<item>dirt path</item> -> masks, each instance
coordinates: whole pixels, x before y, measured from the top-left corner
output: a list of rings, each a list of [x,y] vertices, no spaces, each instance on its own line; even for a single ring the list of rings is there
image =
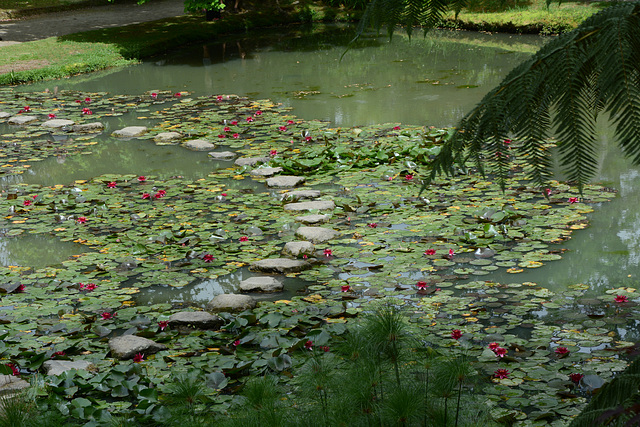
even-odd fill
[[[152,21],[184,14],[184,0],[153,0],[143,5],[131,4],[109,5],[86,9],[35,16],[28,19],[18,20],[0,21],[0,47],[13,44],[96,29],[121,26],[143,22]]]

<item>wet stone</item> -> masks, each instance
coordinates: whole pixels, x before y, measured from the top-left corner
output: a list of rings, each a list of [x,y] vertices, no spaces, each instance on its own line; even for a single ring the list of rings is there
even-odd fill
[[[236,156],[236,153],[229,151],[224,151],[220,152],[210,152],[208,153],[209,157],[210,157],[216,160],[222,160],[229,161],[233,160]]]
[[[165,345],[157,343],[149,339],[133,335],[125,335],[123,336],[115,337],[109,340],[109,346],[112,356],[124,360],[133,358],[136,354],[141,353],[147,356],[167,348]]]
[[[305,182],[305,177],[296,176],[284,175],[283,176],[279,176],[267,179],[266,183],[268,187],[294,187],[301,184]]]
[[[297,211],[320,210],[331,210],[335,209],[335,203],[330,200],[319,200],[317,201],[312,201],[291,203],[284,206],[284,211]]]
[[[300,227],[296,230],[296,236],[314,243],[320,243],[328,241],[341,235],[339,232],[332,229],[325,228],[321,227],[308,227],[304,226]]]
[[[14,116],[8,119],[8,124],[22,125],[33,122],[38,120],[39,119],[35,116],[25,115],[17,115],[19,116]]]
[[[2,112],[0,112],[0,119],[2,119],[10,117],[11,115],[10,113]]]
[[[308,215],[295,217],[295,221],[300,222],[306,224],[315,224],[327,222],[330,218],[330,215],[326,214],[314,214],[312,215]]]
[[[171,327],[193,327],[199,329],[208,329],[217,330],[224,324],[224,320],[218,316],[210,313],[201,311],[190,312],[184,311],[186,312],[179,312],[172,315],[168,320]]]
[[[276,273],[285,274],[299,272],[311,268],[311,264],[305,261],[286,258],[276,258],[272,259],[266,259],[253,262],[249,268],[251,271],[255,271],[267,273]]]
[[[306,254],[311,256],[314,252],[315,248],[312,242],[306,241],[293,241],[286,243],[283,249],[283,255],[287,255],[295,257]]]
[[[255,299],[247,295],[233,294],[220,294],[213,298],[207,305],[207,310],[214,312],[239,312],[255,308],[256,304]]]
[[[114,131],[111,135],[115,137],[130,138],[137,137],[143,135],[147,132],[147,127],[141,126],[131,126],[118,130]]]
[[[96,366],[90,362],[86,361],[67,361],[49,360],[44,362],[42,366],[44,370],[46,375],[56,376],[73,369],[78,370],[92,371],[97,370]]]
[[[42,127],[51,128],[60,128],[64,126],[70,126],[74,125],[75,122],[71,120],[61,119],[53,119],[45,122],[41,124]]]
[[[284,285],[280,281],[273,277],[267,276],[255,276],[242,281],[240,284],[240,288],[241,292],[262,292],[267,293],[283,291]]]
[[[94,122],[90,123],[87,123],[83,124],[73,125],[70,130],[74,132],[81,133],[99,132],[103,130],[104,128],[104,124],[99,122]]]
[[[244,166],[254,166],[258,164],[259,163],[266,163],[271,159],[268,157],[250,157],[246,158],[239,158],[233,163],[237,166],[243,167]]]
[[[20,391],[29,387],[29,382],[26,381],[18,377],[11,375],[0,375],[0,396],[4,396],[14,394]]]
[[[265,168],[261,168],[255,169],[250,172],[250,174],[254,176],[269,177],[274,175],[283,171],[283,168],[279,167],[267,167]]]
[[[197,139],[193,140],[190,140],[183,143],[186,148],[196,151],[204,151],[211,150],[215,148],[215,144],[212,143],[208,141],[201,139]]]
[[[156,142],[170,142],[178,140],[183,136],[178,132],[162,132],[157,134],[154,138],[155,143]]]
[[[318,190],[297,190],[291,191],[283,194],[283,200],[291,200],[310,199],[314,199],[321,196],[321,192]]]

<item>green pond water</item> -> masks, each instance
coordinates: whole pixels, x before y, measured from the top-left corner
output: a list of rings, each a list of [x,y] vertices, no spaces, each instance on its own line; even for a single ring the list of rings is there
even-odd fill
[[[437,32],[426,38],[419,36],[410,41],[401,35],[393,39],[366,37],[339,61],[354,30],[343,27],[328,27],[312,33],[305,29],[245,35],[219,43],[189,47],[179,52],[128,68],[23,87],[25,91],[64,89],[134,94],[152,90],[188,91],[197,95],[231,94],[246,95],[257,99],[270,98],[292,109],[292,113],[302,118],[327,120],[336,126],[354,126],[381,123],[421,124],[443,126],[454,124],[517,64],[545,42],[540,37]],[[558,246],[567,250],[561,260],[518,274],[493,274],[479,278],[505,282],[533,281],[552,290],[563,289],[567,284],[588,283],[593,289],[635,284],[640,256],[640,215],[636,207],[640,196],[640,170],[630,166],[604,134],[602,165],[596,180],[620,191],[614,202],[597,206],[589,227],[575,232],[570,241]],[[34,163],[29,172],[0,181],[3,188],[19,182],[47,184],[67,183],[105,173],[130,173],[163,177],[180,176],[194,180],[229,164],[210,160],[206,153],[189,151],[178,146],[157,146],[148,141],[123,141],[104,136],[91,154],[58,158]],[[0,262],[38,267],[58,263],[82,248],[50,239],[35,242],[26,235],[16,239],[0,240]],[[195,283],[182,290],[159,288],[144,291],[147,301],[190,299],[204,301],[216,294],[233,288],[248,272],[241,272],[211,281]],[[108,124],[106,135],[117,128],[141,123],[133,114]],[[229,182],[229,187],[242,188],[253,185],[255,191],[262,191],[261,185],[244,181]],[[42,257],[38,251],[44,245],[51,245],[52,258]],[[0,132],[7,133],[9,127],[1,127]]]

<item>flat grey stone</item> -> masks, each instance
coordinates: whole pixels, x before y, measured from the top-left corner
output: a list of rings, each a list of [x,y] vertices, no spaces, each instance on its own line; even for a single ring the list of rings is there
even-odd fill
[[[133,335],[125,335],[110,339],[108,344],[112,355],[113,356],[121,360],[133,358],[136,354],[141,353],[147,356],[167,348],[165,345],[157,343],[149,339]]]
[[[0,375],[0,396],[4,396],[14,394],[20,391],[29,387],[29,382],[26,381],[18,377],[11,375]]]
[[[240,284],[240,290],[243,292],[263,292],[267,293],[274,292],[278,292],[282,290],[284,286],[280,281],[273,277],[267,276],[255,276],[242,281]]]
[[[131,126],[118,130],[114,131],[111,135],[115,137],[130,138],[136,137],[144,135],[147,131],[147,127],[143,126]]]
[[[236,165],[241,167],[246,166],[254,166],[259,163],[266,163],[271,159],[268,157],[242,157],[244,158],[239,158],[234,162],[235,164]]]
[[[73,369],[78,370],[92,371],[98,369],[95,365],[90,362],[86,361],[68,361],[48,360],[43,363],[43,367],[46,375],[56,376],[62,373]]]
[[[330,218],[330,215],[326,214],[311,214],[313,215],[308,215],[295,217],[295,221],[297,221],[306,224],[315,224],[327,222]]]
[[[297,185],[301,184],[305,182],[305,178],[298,176],[283,175],[281,176],[274,177],[266,179],[266,183],[268,187],[293,187]]]
[[[75,122],[71,120],[63,119],[51,119],[41,124],[42,127],[51,128],[60,128],[64,126],[70,126],[75,124]]]
[[[318,200],[314,201],[310,201],[285,204],[284,209],[286,211],[297,211],[320,210],[331,210],[335,209],[335,203],[330,200]]]
[[[312,242],[306,241],[293,241],[286,243],[282,251],[283,255],[287,255],[295,257],[306,254],[311,256],[314,252],[315,248]]]
[[[21,125],[36,121],[39,119],[35,116],[25,115],[17,115],[8,119],[8,123],[10,124]]]
[[[208,311],[219,312],[237,312],[255,308],[256,304],[255,299],[247,295],[233,294],[220,294],[215,297],[208,303],[207,308]]]
[[[315,199],[321,195],[321,191],[317,190],[297,190],[291,191],[283,194],[283,200],[290,200],[311,199]]]
[[[236,156],[236,153],[229,151],[224,151],[220,152],[210,152],[208,153],[209,157],[211,157],[216,160],[224,160],[229,161],[233,160]]]
[[[321,227],[310,227],[305,226],[299,227],[296,231],[296,236],[314,243],[320,243],[328,241],[341,235],[339,232],[332,229],[325,228]]]
[[[251,271],[255,271],[267,273],[276,273],[285,274],[299,272],[311,268],[311,264],[305,261],[286,258],[276,258],[272,259],[266,259],[253,262],[248,269]]]
[[[5,118],[7,118],[11,116],[11,114],[9,113],[4,112],[0,112],[0,119]]]
[[[154,137],[154,141],[159,142],[169,142],[179,140],[182,136],[183,135],[178,132],[162,132],[158,134]]]
[[[71,131],[81,133],[99,132],[103,130],[104,128],[104,124],[99,122],[94,122],[90,123],[86,123],[82,124],[74,125],[71,127]]]
[[[201,139],[197,139],[193,140],[186,141],[182,144],[187,148],[196,151],[204,151],[211,150],[215,148],[215,144],[212,143],[208,141]]]
[[[194,327],[198,329],[210,329],[217,330],[224,324],[224,320],[218,316],[204,311],[186,312],[179,312],[172,315],[169,319],[169,324],[173,327]]]
[[[265,168],[261,168],[255,169],[250,172],[250,174],[254,176],[269,177],[274,175],[283,171],[283,168],[279,167],[267,167]]]

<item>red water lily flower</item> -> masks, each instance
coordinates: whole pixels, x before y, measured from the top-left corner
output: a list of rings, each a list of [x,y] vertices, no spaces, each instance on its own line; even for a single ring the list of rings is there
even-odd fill
[[[324,254],[327,258],[328,257],[332,256],[332,250],[327,248],[328,249],[324,249]]]
[[[341,292],[350,292],[351,290],[351,289],[350,285],[342,285],[341,288]]]
[[[510,372],[508,370],[504,369],[496,369],[498,370],[494,371],[494,378],[503,379],[507,378]]]
[[[311,142],[312,141],[312,137],[311,136],[307,136],[303,139],[307,142]]]
[[[98,286],[93,283],[86,284],[80,283],[80,285],[79,289],[81,290],[92,291],[96,289],[97,287]]]
[[[569,378],[574,384],[578,385],[583,377],[584,377],[584,375],[579,373],[571,373],[573,374],[569,374]]]
[[[255,116],[259,116],[262,115],[262,111],[258,110],[257,112],[256,110]]]
[[[66,353],[63,351],[56,351],[51,355],[51,359],[53,359],[57,357],[61,357],[66,356]]]
[[[282,132],[287,131],[287,127],[285,126],[281,126],[278,128],[280,132],[281,130]]]
[[[238,123],[238,121],[236,120],[232,120],[231,123],[231,125],[237,125]]]
[[[436,250],[434,249],[428,249],[423,253],[426,255],[434,255],[436,252]]]
[[[330,347],[328,346],[322,346],[321,348],[324,352],[328,352],[330,351]]]
[[[158,97],[158,94],[154,92],[152,94],[151,92],[151,97],[155,99]]]
[[[82,114],[85,115],[91,115],[93,114],[91,110],[90,109],[85,107],[85,108],[82,109]]]
[[[405,174],[405,180],[409,181],[413,179],[415,177],[411,174],[407,174],[406,176]]]
[[[454,329],[451,333],[451,338],[457,340],[461,338],[463,334],[462,333],[459,329]]]
[[[221,196],[226,197],[227,195],[227,193],[221,193]]]
[[[502,358],[503,357],[506,355],[507,351],[506,349],[501,347],[498,347],[493,350],[495,355],[498,357]]]
[[[241,236],[239,239],[240,242],[245,242],[249,240],[248,237],[249,236]]]
[[[113,319],[116,317],[116,313],[104,312],[101,314],[101,316],[103,320],[108,320]]]
[[[249,124],[250,123],[254,121],[253,117],[247,117],[246,120]]]
[[[308,350],[312,350],[313,348],[313,342],[310,340],[309,340],[305,342],[304,347],[304,348]]]
[[[624,303],[628,302],[628,297],[624,295],[616,295],[614,299],[615,302],[618,303]]]
[[[25,106],[23,109],[23,112],[31,112],[31,110],[29,106]]]
[[[175,92],[174,97],[180,97],[183,95],[179,92],[177,93],[176,94]]]
[[[159,190],[156,194],[157,197],[162,197],[166,196],[166,191],[164,190]]]
[[[168,327],[169,322],[167,321],[158,321],[158,325],[161,331],[162,331]]]
[[[221,95],[217,95],[216,99],[219,101],[222,101],[223,100],[223,96]]]
[[[52,113],[49,113],[48,116],[49,119],[54,119],[56,118],[56,114]]]
[[[493,342],[489,344],[488,347],[490,350],[494,351],[501,346],[496,342]]]
[[[378,224],[374,222],[372,223],[368,223],[367,226],[371,228],[377,228]]]
[[[428,287],[427,282],[423,281],[418,281],[416,284],[416,288],[419,290],[424,290]]]
[[[139,182],[144,182],[146,181],[146,177],[144,176],[140,176],[137,178]]]
[[[91,103],[91,99],[90,97],[86,97],[84,101],[86,103]]]
[[[455,254],[455,253],[453,249],[449,249],[448,254],[448,256],[451,260]]]
[[[138,363],[144,361],[144,354],[140,353],[138,353],[134,356],[133,361],[134,363]]]
[[[570,197],[568,200],[568,201],[570,204],[574,204],[574,203],[578,202],[578,198],[576,197]]]
[[[546,188],[544,191],[546,196],[550,196],[552,192],[553,191],[549,188]]]
[[[241,341],[238,339],[233,342],[233,346],[237,347],[238,346],[241,344]]]
[[[397,130],[396,131],[401,129],[401,127],[399,126],[395,126],[394,125],[393,130]]]
[[[502,142],[506,145],[508,145],[512,143],[512,140],[508,139],[506,139]]]
[[[239,134],[237,133],[235,133],[231,136],[236,139],[240,138],[239,137]]]
[[[141,197],[143,198],[141,199],[148,199],[152,196],[148,193],[143,193]]]
[[[269,155],[272,157],[276,156],[278,154],[277,150],[270,150]]]
[[[23,201],[23,206],[28,206],[32,205],[32,200],[27,200]]]
[[[208,263],[212,262],[215,258],[210,254],[205,254],[202,258],[204,262]]]
[[[20,284],[17,288],[15,292],[20,293],[24,293],[26,289],[24,284]]]
[[[287,120],[287,124],[289,125],[293,125],[295,122],[292,120]]]
[[[114,181],[112,182],[107,183],[107,187],[110,188],[116,188],[117,186],[117,182]]]
[[[229,126],[225,126],[223,129],[224,132],[228,132],[232,130],[231,129]]]
[[[16,365],[12,363],[8,363],[8,364],[4,365],[8,367],[12,370],[12,375],[15,376],[20,376],[20,374],[19,370],[16,366]]]
[[[219,133],[218,138],[222,138],[220,139],[225,138],[226,138],[226,135],[222,134],[220,134]]]
[[[570,351],[565,347],[559,347],[555,349],[555,352],[556,354],[561,356],[569,354]]]
[[[87,218],[83,216],[76,218],[76,222],[81,223],[79,224],[83,224],[87,222]]]

